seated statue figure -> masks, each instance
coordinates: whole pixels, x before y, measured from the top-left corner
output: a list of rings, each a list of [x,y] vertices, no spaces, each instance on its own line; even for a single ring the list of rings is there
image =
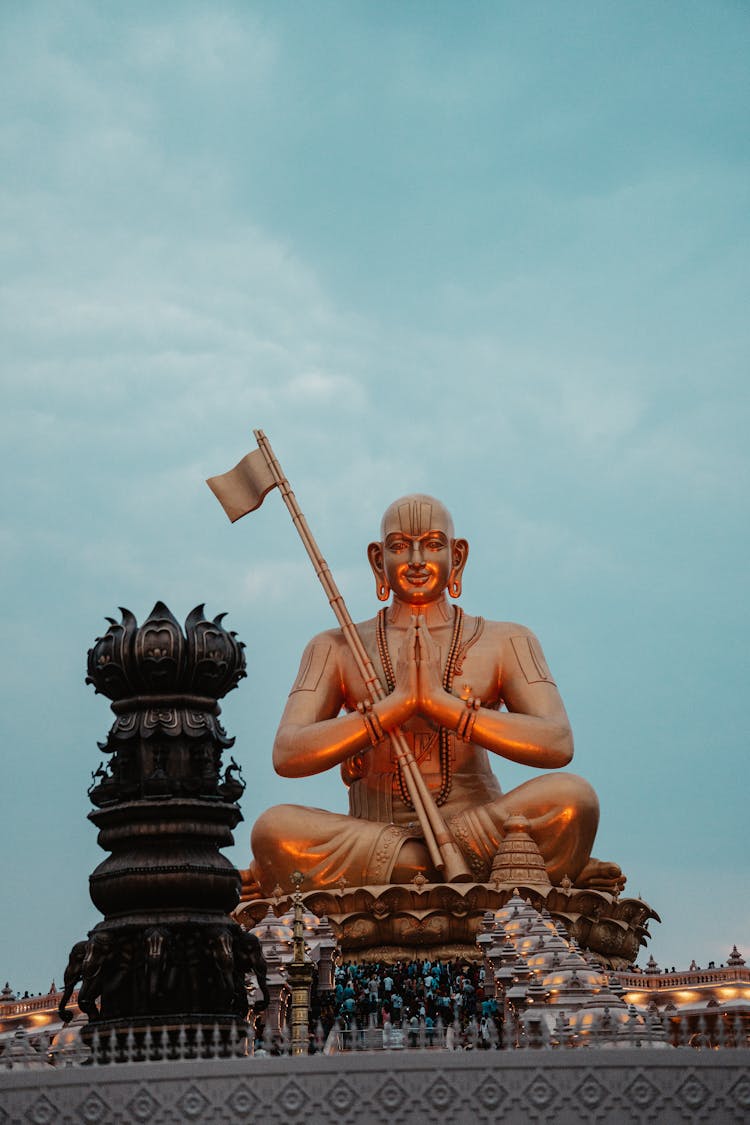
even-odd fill
[[[380,541],[369,544],[368,555],[380,601],[391,603],[356,629],[388,694],[365,707],[369,692],[340,628],[316,635],[306,648],[274,741],[273,762],[282,777],[305,777],[339,766],[349,790],[349,815],[291,804],[278,806],[261,815],[252,832],[253,860],[249,874],[255,894],[270,895],[278,883],[288,890],[289,874],[298,868],[309,887],[334,887],[342,878],[349,887],[409,882],[419,873],[431,883],[443,880],[433,864],[389,732],[400,726],[428,788],[475,882],[487,882],[509,816],[526,816],[553,885],[569,880],[576,886],[619,892],[625,881],[618,866],[591,858],[599,814],[597,795],[583,778],[568,772],[545,773],[504,794],[490,766],[489,753],[531,767],[555,772],[571,761],[574,741],[566,712],[535,635],[526,627],[471,616],[448,600],[459,598],[469,544],[455,535],[453,521],[442,502],[421,493],[396,500],[383,515]]]

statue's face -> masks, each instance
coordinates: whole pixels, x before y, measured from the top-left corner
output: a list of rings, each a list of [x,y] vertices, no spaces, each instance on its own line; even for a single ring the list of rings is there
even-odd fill
[[[441,597],[446,589],[453,566],[454,527],[450,514],[440,502],[426,496],[412,496],[396,502],[387,509],[381,525],[382,545],[382,563],[386,579],[396,599],[417,606],[427,604]]]

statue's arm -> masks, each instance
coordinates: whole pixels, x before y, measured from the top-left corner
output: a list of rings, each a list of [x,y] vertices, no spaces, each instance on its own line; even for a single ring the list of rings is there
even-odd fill
[[[560,694],[549,673],[539,642],[530,630],[520,626],[495,625],[487,627],[494,633],[491,659],[497,676],[498,688],[508,712],[482,706],[475,712],[471,741],[511,761],[538,768],[559,768],[569,764],[574,751],[572,731]],[[451,729],[457,729],[466,711],[466,702],[442,690],[430,692],[425,711],[429,718]]]
[[[340,714],[346,698],[344,678],[344,641],[336,630],[313,638],[304,652],[299,672],[286,704],[274,742],[273,763],[278,774],[287,777],[302,777],[319,773],[338,765],[346,758],[371,747],[370,737],[362,716],[358,711]],[[372,710],[385,731],[389,731],[407,719],[416,709],[416,676],[410,693],[407,686],[373,704]]]

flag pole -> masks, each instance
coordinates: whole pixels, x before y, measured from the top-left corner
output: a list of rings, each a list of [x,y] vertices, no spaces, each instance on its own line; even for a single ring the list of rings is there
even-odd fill
[[[254,429],[256,440],[286,505],[348,644],[372,701],[385,699],[387,694],[338,589],[328,566],[320,551],[288,481],[263,431]],[[462,853],[458,847],[428,787],[402,730],[398,726],[388,733],[403,774],[408,793],[423,832],[425,842],[433,865],[442,871],[447,882],[470,881],[472,877]]]

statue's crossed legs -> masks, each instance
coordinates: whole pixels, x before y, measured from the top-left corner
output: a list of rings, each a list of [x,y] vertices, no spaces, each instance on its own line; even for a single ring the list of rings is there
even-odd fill
[[[290,872],[301,870],[309,887],[332,887],[344,880],[347,887],[369,886],[409,882],[419,871],[432,882],[441,882],[440,874],[431,867],[418,825],[397,825],[296,805],[278,805],[264,812],[253,827],[251,877],[256,880],[263,895],[271,895],[278,883],[287,891]],[[448,801],[442,812],[477,882],[488,882],[494,857],[503,838],[503,825],[509,816],[522,815],[528,819],[530,832],[540,850],[552,884],[559,885],[566,875],[575,883],[612,891],[624,883],[619,867],[590,858],[599,818],[598,800],[592,787],[583,778],[571,773],[556,773],[537,777],[488,802],[453,811]]]

